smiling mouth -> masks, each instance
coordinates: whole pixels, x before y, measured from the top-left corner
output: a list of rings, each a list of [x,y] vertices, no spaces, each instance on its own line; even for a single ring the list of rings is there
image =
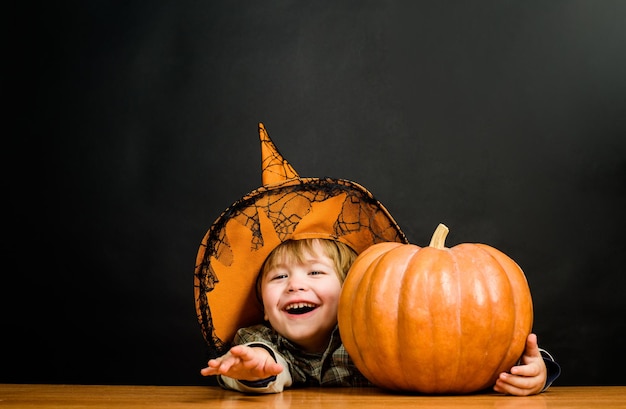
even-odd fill
[[[290,304],[285,307],[285,311],[290,314],[297,315],[299,315],[307,313],[311,311],[312,311],[318,307],[316,304],[308,303],[293,303],[295,304]]]

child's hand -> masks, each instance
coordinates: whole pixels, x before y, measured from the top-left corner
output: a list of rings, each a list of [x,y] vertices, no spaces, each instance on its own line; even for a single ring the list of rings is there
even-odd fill
[[[215,375],[223,375],[240,380],[252,381],[264,379],[282,372],[283,367],[275,361],[268,351],[262,348],[255,347],[251,347],[244,345],[238,345],[233,347],[223,356],[208,361],[208,366],[200,371],[202,375],[206,376]]]
[[[526,342],[526,346],[519,365],[512,367],[509,373],[504,372],[500,374],[493,389],[497,392],[513,395],[524,396],[538,394],[543,390],[547,377],[547,368],[538,347],[537,338],[535,334],[529,334]]]

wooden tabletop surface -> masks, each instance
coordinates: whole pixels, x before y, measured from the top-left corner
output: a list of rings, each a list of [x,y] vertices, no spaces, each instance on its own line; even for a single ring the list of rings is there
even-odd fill
[[[444,409],[471,408],[525,409],[558,408],[588,409],[599,408],[626,408],[626,386],[587,386],[565,387],[553,386],[543,394],[527,397],[513,397],[491,393],[461,396],[422,396],[406,394],[394,394],[375,388],[313,388],[291,389],[279,394],[261,395],[250,395],[224,390],[215,386],[131,386],[67,385],[0,384],[0,408],[61,408],[65,409],[84,408],[168,408],[172,409],[193,408],[213,409],[218,408],[256,408],[296,408],[311,409],[334,408],[339,409],[358,408],[362,409],[375,408],[407,408],[411,407]]]

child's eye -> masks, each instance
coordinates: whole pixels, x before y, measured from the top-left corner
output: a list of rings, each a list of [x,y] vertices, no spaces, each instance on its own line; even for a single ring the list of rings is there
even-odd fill
[[[272,276],[270,280],[278,280],[287,278],[287,275],[285,274],[278,274],[274,276]]]
[[[313,275],[320,275],[325,274],[321,271],[311,271],[310,274]]]

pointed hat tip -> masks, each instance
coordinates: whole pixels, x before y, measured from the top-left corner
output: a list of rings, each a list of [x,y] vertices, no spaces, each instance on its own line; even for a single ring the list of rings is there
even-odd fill
[[[262,181],[264,186],[284,181],[290,179],[298,178],[299,176],[295,170],[282,156],[268,135],[262,122],[259,122],[259,135],[261,144],[262,162]]]

